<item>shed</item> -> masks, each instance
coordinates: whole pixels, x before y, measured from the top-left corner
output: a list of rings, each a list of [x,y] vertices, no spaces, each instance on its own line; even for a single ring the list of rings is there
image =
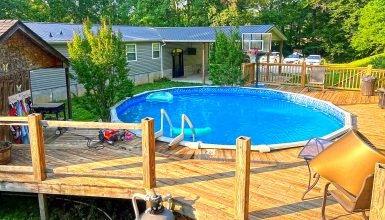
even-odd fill
[[[50,68],[65,68],[67,88],[69,87],[69,76],[68,72],[69,60],[29,28],[20,21],[18,20],[0,20],[0,115],[9,115],[9,108],[8,97],[15,94],[19,90],[23,91],[30,89],[30,71],[35,69]],[[70,91],[67,89],[68,109],[69,119],[72,116],[71,109]],[[4,137],[4,130],[0,131],[0,138]]]

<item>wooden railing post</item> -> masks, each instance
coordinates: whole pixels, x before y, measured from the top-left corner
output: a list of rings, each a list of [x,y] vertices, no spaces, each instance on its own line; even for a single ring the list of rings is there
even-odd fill
[[[244,220],[248,219],[249,201],[249,196],[250,174],[250,154],[251,142],[250,138],[246,137],[239,137],[236,141],[236,162],[235,185],[235,219],[240,220]]]
[[[367,74],[365,75],[371,75],[372,73],[373,66],[372,65],[368,65],[367,70]]]
[[[375,170],[373,188],[372,195],[370,213],[370,219],[372,220],[376,220],[385,219],[385,164],[376,163]]]
[[[148,189],[154,188],[156,186],[155,165],[155,146],[154,123],[154,119],[152,118],[146,118],[141,121],[142,127],[142,146],[143,168],[143,186]]]
[[[302,87],[304,88],[306,84],[306,63],[304,62],[302,63],[301,74],[301,87]]]
[[[40,114],[32,114],[28,116],[28,122],[30,142],[33,171],[35,181],[42,181],[46,179],[46,175],[45,170],[46,166],[45,159],[45,149],[44,142],[43,129],[41,125],[40,126],[40,122],[42,119],[42,115]]]

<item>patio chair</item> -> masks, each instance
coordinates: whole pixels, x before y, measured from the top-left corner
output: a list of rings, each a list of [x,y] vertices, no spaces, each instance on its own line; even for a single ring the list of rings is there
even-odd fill
[[[324,67],[311,67],[310,69],[309,80],[307,84],[308,84],[308,91],[310,91],[310,86],[313,85],[318,86],[322,86],[322,91],[324,91],[325,87],[325,82],[326,68]]]
[[[385,163],[385,155],[376,149],[370,144],[366,143],[364,138],[356,130],[350,130],[350,131],[333,143],[309,162],[310,167],[322,177],[331,182],[326,185],[324,195],[324,206],[326,206],[326,198],[330,193],[348,212],[362,212],[370,209],[370,202],[366,203],[362,202],[362,200],[370,200],[369,193],[373,182],[370,179],[374,172],[375,163]],[[331,192],[328,188],[331,183],[338,189],[336,191]],[[322,214],[324,219],[325,208],[323,206],[322,210]]]
[[[298,155],[298,157],[304,159],[307,165],[308,171],[308,185],[306,190],[303,194],[301,198],[303,200],[308,192],[309,192],[315,187],[318,182],[320,178],[319,174],[317,173],[312,174],[312,171],[309,165],[309,161],[310,161],[314,158],[320,153],[333,143],[334,142],[329,140],[318,138],[312,138],[305,144],[303,148]],[[315,179],[312,185],[311,183],[311,179],[315,177]]]
[[[342,187],[336,183],[332,182],[326,183],[324,193],[322,207],[322,219],[324,220],[326,219],[325,214],[326,202],[328,195],[331,195],[346,211],[350,213],[361,212],[364,218],[364,219],[368,219],[365,212],[369,210],[371,203],[371,198],[373,186],[374,175],[370,173],[370,175],[366,177],[359,193],[356,197],[347,191]],[[334,190],[328,190],[331,183],[336,189]]]

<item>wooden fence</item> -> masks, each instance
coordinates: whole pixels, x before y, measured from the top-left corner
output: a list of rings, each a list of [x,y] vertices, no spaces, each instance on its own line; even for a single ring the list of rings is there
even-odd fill
[[[31,152],[32,166],[0,165],[0,172],[8,172],[10,176],[19,173],[33,173],[34,181],[39,184],[46,180],[48,173],[61,174],[84,174],[83,170],[71,171],[57,171],[46,167],[45,150],[45,146],[43,134],[43,127],[57,127],[76,128],[99,129],[105,128],[142,130],[142,150],[143,172],[143,188],[150,189],[156,187],[155,135],[154,128],[154,119],[150,118],[146,118],[142,119],[141,123],[114,123],[92,122],[58,121],[43,120],[41,114],[32,114],[27,117],[5,117],[0,116],[0,126],[21,125],[29,127],[30,148]],[[236,157],[234,185],[235,186],[234,195],[235,199],[234,204],[234,211],[235,219],[248,219],[249,201],[250,173],[250,160],[251,140],[247,137],[239,137],[236,142]],[[108,171],[112,175],[124,177],[121,172]],[[40,205],[40,197],[45,195],[39,192],[39,207]]]
[[[324,84],[325,88],[349,90],[360,90],[361,86],[361,77],[367,75],[373,75],[376,79],[376,88],[384,87],[385,83],[385,70],[379,69],[373,69],[371,65],[367,67],[330,66],[310,65],[306,65],[305,63],[299,64],[266,63],[260,63],[259,68],[258,81],[267,83],[278,84],[296,85],[304,87],[307,86],[316,86],[312,82],[321,75],[324,75]],[[244,64],[243,66],[244,76],[251,76],[249,79],[248,84],[254,83],[256,79],[254,75],[249,72],[254,69],[255,72],[255,64]]]

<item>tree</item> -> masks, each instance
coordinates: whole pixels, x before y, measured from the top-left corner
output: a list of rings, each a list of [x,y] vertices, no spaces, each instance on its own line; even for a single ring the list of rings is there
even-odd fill
[[[105,20],[102,20],[100,28],[94,34],[91,30],[91,24],[88,20],[84,23],[83,34],[75,34],[73,41],[68,44],[71,68],[77,73],[71,77],[84,85],[86,91],[85,96],[84,107],[91,112],[105,121],[110,118],[109,108],[118,101],[124,98],[132,95],[133,84],[128,75],[128,70],[125,52],[125,44],[123,43],[121,33],[115,34],[110,25],[107,25]]]
[[[366,55],[380,53],[384,52],[385,48],[385,0],[372,0],[361,10],[359,14],[358,27],[357,31],[353,35],[352,42],[352,46],[358,51]]]
[[[212,50],[210,55],[209,66],[209,79],[216,85],[238,85],[243,84],[241,66],[243,62],[244,56],[241,47],[241,38],[238,30],[232,30],[226,34],[221,30],[215,32],[215,44]]]

